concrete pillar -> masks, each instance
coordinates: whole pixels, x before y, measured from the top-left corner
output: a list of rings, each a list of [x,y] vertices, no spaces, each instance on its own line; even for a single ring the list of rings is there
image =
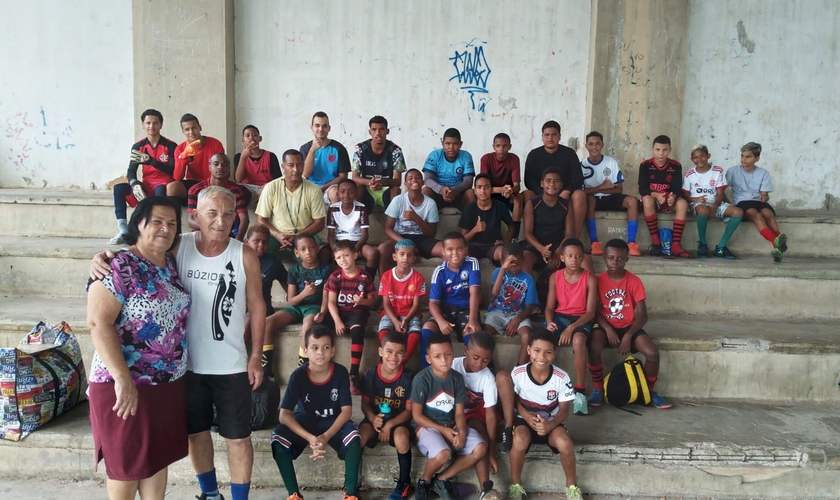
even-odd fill
[[[624,191],[629,194],[637,194],[638,164],[651,156],[651,144],[654,137],[663,133],[671,138],[674,150],[671,156],[678,159],[684,156],[679,152],[687,61],[689,0],[593,0],[589,91],[587,107],[590,128],[604,133],[606,145],[603,153],[617,158],[628,181]]]
[[[139,114],[146,108],[158,108],[165,117],[163,134],[178,143],[184,140],[178,123],[181,115],[190,112],[199,118],[204,134],[215,137],[221,141],[230,153],[236,146],[234,87],[234,11],[233,0],[133,0],[134,77],[136,136],[143,137],[143,131],[139,124]]]

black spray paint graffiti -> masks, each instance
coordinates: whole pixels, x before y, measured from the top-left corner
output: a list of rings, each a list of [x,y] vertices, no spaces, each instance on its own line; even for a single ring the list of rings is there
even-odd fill
[[[475,38],[464,44],[464,50],[462,51],[456,49],[453,56],[448,59],[453,65],[455,73],[448,81],[455,80],[460,85],[460,89],[468,92],[470,96],[471,106],[473,110],[484,112],[489,99],[488,82],[491,70],[486,58],[483,45],[488,42]]]

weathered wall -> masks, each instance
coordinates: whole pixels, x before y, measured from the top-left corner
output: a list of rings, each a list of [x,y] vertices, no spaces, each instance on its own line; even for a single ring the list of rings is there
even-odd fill
[[[804,2],[773,0],[760,2],[743,0],[731,2],[690,1],[690,35],[681,144],[681,162],[691,164],[687,154],[692,144],[699,142],[708,144],[714,162],[726,167],[739,163],[740,147],[749,140],[761,143],[764,151],[759,165],[770,170],[776,190],[770,198],[776,206],[794,209],[840,209],[835,197],[840,195],[840,171],[838,164],[840,137],[840,102],[837,95],[840,72],[840,3],[833,0],[815,0]]]
[[[445,127],[459,127],[466,148],[478,162],[480,155],[491,150],[492,137],[501,130],[512,135],[513,151],[524,157],[529,149],[540,144],[540,126],[548,119],[557,119],[563,128],[563,143],[584,133],[586,91],[589,54],[590,6],[588,2],[505,1],[501,2],[453,2],[416,0],[408,2],[364,1],[317,4],[301,0],[281,2],[262,0],[236,3],[236,121],[239,128],[250,122],[260,127],[267,148],[280,152],[311,139],[309,124],[312,113],[322,109],[330,115],[333,137],[349,148],[367,138],[368,118],[379,113],[389,119],[391,138],[404,149],[409,167],[421,167],[426,156],[439,142]]]
[[[76,185],[84,189],[101,187],[114,176],[107,172],[116,168],[124,170],[128,163],[127,151],[134,133],[131,15],[131,3],[102,0],[69,3],[57,0],[33,2],[4,1],[0,9],[0,148],[0,186],[37,188]]]

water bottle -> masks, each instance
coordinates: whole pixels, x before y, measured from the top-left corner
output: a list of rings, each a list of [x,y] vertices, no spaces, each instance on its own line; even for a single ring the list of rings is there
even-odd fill
[[[671,256],[671,248],[673,236],[673,230],[669,228],[662,228],[659,230],[659,234],[663,256]]]
[[[392,409],[387,401],[383,401],[379,403],[378,407],[380,415],[383,417],[383,422],[387,421],[391,416]]]

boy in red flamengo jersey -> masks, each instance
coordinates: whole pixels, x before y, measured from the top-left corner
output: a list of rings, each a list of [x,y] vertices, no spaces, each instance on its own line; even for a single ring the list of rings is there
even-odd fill
[[[182,132],[185,137],[185,141],[178,145],[175,151],[175,166],[173,175],[174,181],[167,185],[167,196],[186,199],[189,189],[197,183],[210,178],[209,164],[212,156],[218,153],[225,154],[224,146],[215,138],[202,135],[202,128],[197,117],[189,113],[182,116],[180,121]]]
[[[335,333],[341,337],[349,331],[351,338],[351,367],[350,371],[351,393],[360,395],[359,384],[359,373],[364,344],[364,329],[369,316],[369,309],[375,305],[375,291],[372,275],[355,265],[358,253],[353,242],[346,240],[338,240],[333,249],[334,258],[339,268],[330,275],[324,287],[324,291],[328,292],[328,308],[335,324]]]
[[[583,242],[569,237],[561,246],[561,258],[566,267],[555,272],[553,280],[549,277],[549,286],[545,316],[547,329],[557,335],[559,345],[572,345],[575,371],[573,412],[577,414],[588,414],[588,407],[585,392],[585,379],[587,364],[587,345],[592,335],[593,328],[592,323],[595,316],[597,305],[598,281],[593,273],[582,268],[584,257]]]
[[[402,359],[403,367],[408,362],[420,346],[422,325],[420,314],[420,298],[426,294],[426,285],[424,277],[412,267],[416,259],[416,248],[413,241],[407,238],[401,240],[396,243],[393,256],[397,266],[381,275],[378,295],[383,296],[383,308],[378,328],[380,343],[388,333],[396,331],[405,335],[407,339],[405,354]]]
[[[670,158],[671,142],[669,136],[661,135],[655,138],[653,142],[653,157],[641,163],[639,169],[639,191],[643,207],[644,217],[651,236],[652,242],[648,252],[652,256],[663,256],[659,234],[657,212],[675,212],[675,216],[673,228],[673,238],[670,255],[685,258],[691,258],[690,254],[681,247],[681,240],[685,226],[688,209],[688,204],[682,196],[682,168],[679,162]]]
[[[603,403],[603,367],[601,355],[603,348],[607,345],[618,349],[618,353],[623,356],[630,352],[641,352],[645,358],[644,371],[648,384],[653,405],[661,409],[666,409],[672,406],[667,400],[654,391],[659,369],[659,351],[648,335],[642,328],[647,321],[646,298],[643,282],[635,275],[625,270],[629,249],[627,243],[619,239],[613,239],[606,243],[604,259],[608,269],[597,276],[599,301],[596,319],[599,326],[593,331],[589,351],[589,368],[592,375],[594,390],[589,399],[589,405],[596,407]]]

